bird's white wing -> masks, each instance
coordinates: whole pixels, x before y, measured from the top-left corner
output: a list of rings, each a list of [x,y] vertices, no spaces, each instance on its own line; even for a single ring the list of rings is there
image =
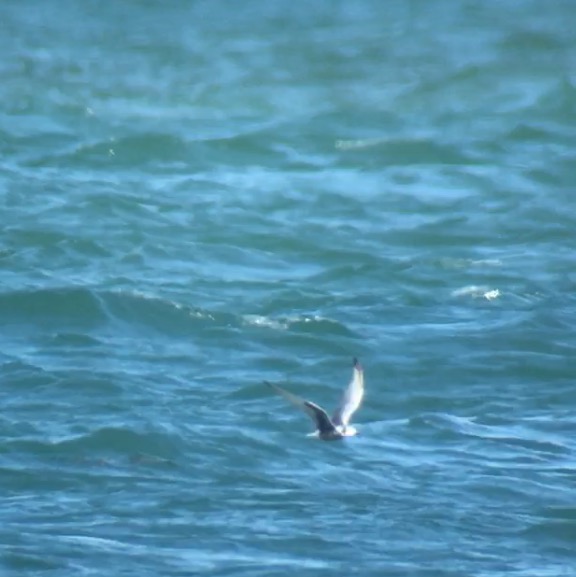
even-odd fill
[[[310,416],[320,431],[325,432],[333,431],[335,428],[328,415],[322,408],[315,404],[289,392],[281,387],[272,383],[265,381],[265,383],[291,403],[302,410]]]
[[[352,379],[344,392],[340,405],[334,415],[332,420],[335,425],[347,426],[353,414],[359,407],[362,401],[364,393],[364,376],[362,367],[356,358],[354,361]]]

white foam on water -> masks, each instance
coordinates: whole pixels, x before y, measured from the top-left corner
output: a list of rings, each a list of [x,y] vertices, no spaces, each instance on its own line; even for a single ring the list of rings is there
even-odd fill
[[[456,297],[460,297],[483,298],[489,301],[494,300],[500,297],[501,293],[499,289],[492,289],[486,286],[469,285],[452,291],[451,296]]]

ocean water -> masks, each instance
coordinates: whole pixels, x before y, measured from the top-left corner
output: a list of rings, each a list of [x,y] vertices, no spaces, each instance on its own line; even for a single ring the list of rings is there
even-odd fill
[[[0,7],[0,325],[0,571],[2,575],[268,576],[571,577],[576,573],[576,15],[572,1],[360,1],[124,2],[5,0]],[[364,363],[367,393],[354,421],[359,436],[328,444],[307,437],[313,424],[262,384],[268,379],[331,409],[349,379],[354,355]]]

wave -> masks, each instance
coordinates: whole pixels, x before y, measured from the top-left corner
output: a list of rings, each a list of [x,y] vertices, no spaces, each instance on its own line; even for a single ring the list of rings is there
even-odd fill
[[[64,327],[69,331],[74,329],[90,330],[109,320],[101,299],[97,292],[88,288],[76,287],[69,288],[51,288],[29,289],[0,293],[0,315],[5,325],[35,326],[45,330],[53,329],[58,330]]]

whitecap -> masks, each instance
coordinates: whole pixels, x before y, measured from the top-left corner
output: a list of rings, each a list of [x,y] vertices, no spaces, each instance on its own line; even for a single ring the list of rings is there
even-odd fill
[[[246,324],[254,326],[270,328],[278,330],[284,330],[288,328],[287,323],[279,320],[274,319],[261,315],[251,314],[241,316]]]
[[[451,295],[455,297],[463,297],[468,296],[474,298],[483,298],[489,301],[499,298],[501,294],[499,289],[493,289],[489,287],[485,286],[469,285],[452,291]]]

